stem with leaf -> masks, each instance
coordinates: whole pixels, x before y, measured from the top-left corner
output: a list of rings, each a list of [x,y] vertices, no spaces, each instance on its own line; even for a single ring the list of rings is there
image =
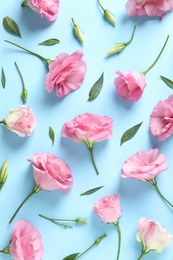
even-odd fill
[[[170,203],[165,197],[164,195],[163,197],[163,195],[159,189],[157,183],[156,179],[153,179],[149,181],[154,187],[161,198],[168,204],[173,208],[173,204]]]
[[[11,223],[16,215],[20,209],[24,204],[33,194],[38,193],[41,189],[41,188],[36,186],[33,190],[23,201],[19,206],[11,218],[9,222],[10,223]]]
[[[37,57],[43,61],[46,65],[49,65],[52,61],[52,60],[44,58],[44,57],[38,54],[23,47],[17,44],[7,40],[4,40],[4,41],[13,45],[31,54]]]
[[[146,75],[147,72],[152,68],[153,68],[153,67],[156,63],[160,57],[168,41],[169,37],[169,35],[168,35],[164,44],[159,54],[155,60],[145,71],[141,72],[141,75]]]

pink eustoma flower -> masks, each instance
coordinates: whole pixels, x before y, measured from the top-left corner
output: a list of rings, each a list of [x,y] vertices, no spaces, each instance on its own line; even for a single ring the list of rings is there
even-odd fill
[[[131,16],[144,16],[144,15],[152,17],[153,16],[157,16],[161,18],[162,18],[163,14],[165,14],[165,13],[173,10],[173,0],[128,0],[126,4],[126,10],[128,15]]]
[[[57,19],[59,7],[59,0],[25,0],[22,4],[22,6],[26,6],[31,8],[31,9],[42,17],[43,15],[47,20],[52,21],[53,21]]]
[[[42,260],[43,253],[43,249],[42,240],[40,234],[34,226],[30,223],[24,220],[19,220],[15,222],[12,234],[10,239],[9,252],[13,259],[16,260]]]
[[[70,138],[77,142],[84,142],[87,146],[87,147],[90,152],[91,159],[94,167],[97,174],[99,174],[98,170],[94,161],[93,152],[93,147],[95,142],[98,142],[112,137],[113,120],[110,117],[106,116],[101,116],[94,114],[88,113],[84,113],[86,114],[81,114],[73,119],[71,122],[67,122],[63,125],[62,130],[62,136]]]
[[[70,138],[77,142],[85,142],[83,141],[92,142],[98,142],[112,137],[112,130],[113,126],[112,122],[113,122],[112,118],[111,118],[107,116],[100,116],[96,114],[88,113],[84,113],[86,114],[81,114],[76,117],[71,121],[64,124],[62,130],[62,136]]]
[[[121,215],[121,208],[120,203],[119,196],[115,194],[111,195],[110,195],[102,197],[99,201],[94,204],[94,212],[96,212],[102,220],[103,222],[107,224],[112,223],[116,226],[118,233],[118,248],[117,255],[116,259],[118,260],[120,255],[121,241],[121,232],[119,224],[119,219]]]
[[[57,56],[54,61],[52,61],[49,65],[49,71],[46,75],[45,80],[45,87],[48,93],[52,92],[55,87],[56,90],[56,94],[58,97],[62,97],[79,88],[82,84],[86,74],[87,69],[86,68],[86,64],[84,60],[82,60],[83,55],[83,51],[76,51],[70,55],[66,53],[62,53]]]
[[[117,222],[121,215],[121,210],[119,197],[115,194],[107,196],[106,196],[102,198],[96,203],[94,205],[94,212],[96,212],[102,220],[102,221],[106,223]]]
[[[20,209],[23,205],[32,195],[37,193],[42,190],[49,190],[47,191],[55,190],[59,190],[65,193],[67,193],[69,189],[73,186],[73,180],[70,168],[68,166],[64,161],[49,153],[37,153],[32,156],[32,158],[28,159],[29,162],[33,162],[33,172],[35,183],[36,183],[34,189],[20,205],[15,212],[11,218],[9,222],[10,224]]]
[[[122,172],[123,172],[121,176],[123,178],[130,178],[143,181],[148,181],[152,180],[160,173],[168,168],[168,164],[165,161],[165,155],[163,154],[158,154],[158,152],[159,152],[157,148],[153,149],[152,149],[147,152],[143,151],[140,151],[133,155],[125,161],[122,167]]]
[[[116,72],[119,76],[114,79],[114,84],[116,88],[118,94],[124,99],[134,102],[138,101],[141,97],[146,86],[146,80],[145,75],[140,75],[142,74],[136,71],[130,71],[122,72],[118,70]]]
[[[156,251],[157,253],[161,253],[163,250],[164,249],[170,245],[173,238],[173,235],[167,232],[167,230],[157,222],[152,221],[145,217],[142,217],[139,221],[137,227],[138,225],[138,228],[139,232],[137,232],[136,237],[137,241],[141,243],[142,245],[142,256],[150,251]]]
[[[166,139],[173,134],[173,95],[170,95],[167,99],[163,101],[159,101],[158,103],[153,110],[150,117],[150,130],[153,135],[158,138],[158,141],[162,141]]]
[[[33,155],[31,159],[28,159],[28,161],[33,162],[33,171],[34,177],[37,187],[39,187],[43,190],[60,190],[65,193],[73,186],[73,180],[71,171],[69,167],[64,161],[49,153],[37,153]]]
[[[13,109],[10,112],[4,120],[0,122],[0,123],[4,123],[7,128],[8,129],[12,132],[14,132],[21,137],[23,137],[30,136],[35,129],[36,125],[36,119],[34,114],[30,107],[26,106],[20,106],[20,107]]]

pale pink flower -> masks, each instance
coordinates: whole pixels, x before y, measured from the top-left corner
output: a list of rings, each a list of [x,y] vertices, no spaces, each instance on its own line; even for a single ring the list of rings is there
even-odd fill
[[[173,134],[173,95],[170,95],[167,99],[163,101],[159,101],[158,103],[155,107],[150,117],[150,130],[153,135],[158,138],[158,141],[162,141],[169,137],[169,136]]]
[[[57,19],[59,7],[59,0],[25,0],[22,4],[22,6],[26,6],[30,7],[33,11],[41,15],[41,17],[43,16],[50,21],[53,21]]]
[[[76,117],[71,121],[64,124],[62,130],[62,136],[64,137],[68,137],[72,139],[77,142],[82,142],[86,141],[91,142],[98,142],[112,137],[112,130],[113,126],[112,122],[113,122],[112,118],[111,118],[107,116],[100,116],[96,114],[88,113],[84,113],[86,114],[81,114]]]
[[[170,245],[173,237],[173,235],[172,235],[166,231],[166,229],[157,222],[152,221],[145,217],[144,217],[140,219],[138,223],[138,228],[139,232],[137,232],[136,237],[137,241],[141,243],[143,248],[142,250],[145,254],[152,250],[156,251],[157,253],[161,253],[163,250],[164,249]]]
[[[160,173],[168,168],[168,164],[165,161],[165,155],[163,154],[158,154],[159,150],[156,148],[157,149],[152,149],[147,152],[143,151],[140,151],[133,155],[125,161],[122,167],[122,172],[123,172],[121,176],[123,178],[130,178],[139,180],[144,181],[148,181],[152,180]]]
[[[57,97],[62,97],[79,88],[82,84],[86,74],[87,68],[86,70],[86,65],[85,61],[82,60],[83,55],[83,51],[76,51],[70,55],[66,53],[62,53],[57,56],[54,61],[52,61],[49,65],[49,71],[46,75],[45,80],[45,87],[48,93],[52,92],[55,86],[56,92]]]
[[[135,102],[139,100],[141,97],[146,86],[146,80],[145,75],[140,75],[142,74],[136,71],[130,71],[122,72],[118,70],[116,72],[119,76],[114,79],[114,84],[116,88],[118,94],[124,99]]]
[[[33,155],[31,159],[27,160],[33,162],[33,171],[34,177],[37,187],[39,187],[43,190],[60,190],[65,193],[73,186],[73,180],[71,171],[69,167],[64,161],[49,153],[37,153]]]
[[[94,211],[99,215],[103,222],[107,223],[116,222],[117,222],[121,215],[121,210],[119,197],[115,194],[111,195],[109,195],[102,198],[96,203],[94,205]]]
[[[157,16],[162,18],[163,14],[172,10],[173,10],[173,0],[128,0],[126,4],[126,10],[129,16],[142,16],[146,15],[151,17],[152,16]]]
[[[43,249],[42,240],[40,235],[36,228],[30,223],[24,220],[19,220],[15,222],[12,234],[10,239],[9,252],[13,259],[16,260],[42,260],[43,253]]]
[[[10,131],[14,132],[18,135],[22,137],[30,136],[35,129],[36,125],[36,119],[34,114],[30,107],[26,106],[21,106],[15,109],[12,109],[5,119],[2,122],[1,120],[1,124],[3,122]]]

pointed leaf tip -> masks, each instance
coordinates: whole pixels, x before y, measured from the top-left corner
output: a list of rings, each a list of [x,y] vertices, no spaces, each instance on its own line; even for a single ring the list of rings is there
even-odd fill
[[[88,102],[89,101],[91,101],[95,99],[100,93],[103,86],[104,73],[102,73],[98,80],[97,80],[91,88],[89,92]]]
[[[121,138],[120,145],[121,145],[126,142],[133,138],[139,129],[143,122],[142,120],[142,122],[130,128],[126,131],[124,133]]]

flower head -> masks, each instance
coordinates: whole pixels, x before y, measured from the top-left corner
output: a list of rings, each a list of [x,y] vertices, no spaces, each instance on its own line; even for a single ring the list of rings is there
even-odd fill
[[[129,16],[141,16],[146,15],[151,17],[152,16],[157,16],[162,18],[163,14],[172,10],[173,10],[173,1],[171,0],[161,0],[163,1],[157,0],[141,0],[143,1],[135,0],[128,0],[126,4],[126,10]]]
[[[145,76],[140,73],[136,71],[132,71],[122,72],[118,70],[119,71],[116,71],[116,74],[120,75],[118,77],[114,79],[114,84],[119,95],[124,99],[135,102],[139,100],[141,97],[146,86],[146,80]]]
[[[144,181],[149,181],[153,179],[160,173],[168,168],[168,164],[165,161],[165,155],[163,154],[158,154],[158,149],[156,148],[157,149],[152,149],[147,152],[143,151],[140,151],[133,155],[125,161],[122,167],[122,172],[123,172],[121,176],[124,178],[130,178],[139,180]]]
[[[15,222],[12,234],[10,239],[9,252],[13,259],[18,260],[25,260],[23,259],[32,260],[41,260],[43,255],[43,247],[41,237],[39,233],[34,226],[30,223],[24,220],[19,220]]]
[[[112,137],[112,127],[113,129],[112,121],[113,121],[110,117],[106,116],[101,116],[94,114],[88,113],[84,113],[86,114],[81,114],[76,117],[70,122],[68,122],[63,125],[62,132],[62,136],[70,138],[77,142],[82,142],[87,141],[92,143],[94,142],[98,142]]]
[[[138,223],[138,228],[139,232],[137,232],[136,237],[137,241],[141,243],[142,243],[142,251],[145,253],[147,253],[152,250],[156,251],[157,253],[161,253],[163,249],[169,246],[170,245],[173,238],[173,235],[172,235],[166,231],[167,230],[163,227],[157,222],[152,221],[145,217],[144,217],[140,219]]]
[[[36,119],[34,114],[30,107],[24,105],[14,109],[13,108],[4,120],[4,123],[9,130],[16,133],[18,135],[22,137],[30,136],[34,130],[36,126]]]
[[[82,60],[83,55],[83,51],[76,51],[70,55],[66,53],[62,53],[57,56],[54,61],[52,61],[49,65],[49,71],[46,75],[45,80],[45,87],[48,93],[52,92],[55,86],[56,92],[57,97],[62,97],[77,89],[81,86],[86,74],[87,68],[86,70],[86,65],[85,61]]]
[[[105,223],[117,222],[119,218],[121,215],[121,210],[119,198],[116,194],[114,194],[112,195],[106,196],[100,199],[94,206],[94,210],[100,217]]]
[[[43,16],[50,21],[53,21],[57,19],[59,7],[59,0],[26,0],[22,3],[22,6],[26,6],[31,8],[33,11],[42,16]]]
[[[39,187],[43,190],[60,190],[65,193],[73,186],[73,180],[71,171],[67,164],[64,161],[49,153],[37,153],[33,155],[31,159],[27,160],[33,162],[33,171],[34,177],[37,187]]]
[[[167,99],[163,101],[159,101],[153,110],[150,117],[150,130],[153,135],[158,138],[158,141],[162,141],[166,139],[173,134],[173,95],[170,95]]]

